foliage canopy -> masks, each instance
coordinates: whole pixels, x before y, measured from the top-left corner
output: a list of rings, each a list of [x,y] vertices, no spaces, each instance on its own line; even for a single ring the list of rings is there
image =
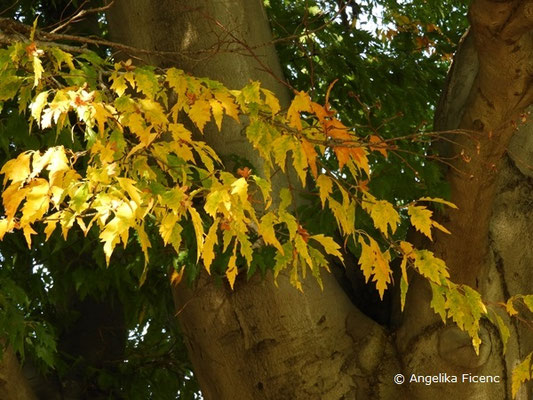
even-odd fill
[[[2,266],[0,281],[5,289],[0,316],[9,342],[20,354],[29,346],[30,352],[48,366],[61,367],[56,354],[54,331],[38,301],[33,304],[27,293],[37,287],[43,298],[48,290],[64,299],[60,286],[72,284],[81,297],[122,286],[118,296],[130,310],[128,326],[149,326],[143,337],[138,329],[135,341],[165,343],[158,347],[172,356],[184,349],[156,333],[173,325],[165,322],[172,313],[169,299],[154,301],[164,285],[168,267],[173,285],[194,281],[202,269],[233,289],[239,276],[288,270],[292,285],[301,290],[301,281],[309,271],[320,283],[321,268],[327,271],[333,258],[342,261],[346,251],[356,254],[366,281],[373,282],[381,298],[393,281],[392,260],[399,259],[402,309],[408,286],[408,268],[428,279],[434,295],[431,305],[444,321],[450,319],[469,334],[477,352],[480,344],[479,329],[483,316],[493,321],[507,339],[510,332],[493,306],[488,307],[474,289],[452,283],[443,260],[407,241],[406,233],[410,226],[431,240],[434,228],[449,233],[432,216],[440,206],[455,207],[445,198],[439,167],[431,161],[430,142],[438,136],[425,123],[416,134],[404,135],[423,120],[430,120],[439,86],[462,21],[461,7],[446,15],[441,6],[427,7],[383,1],[385,26],[393,25],[375,35],[354,26],[357,16],[371,10],[378,2],[365,2],[359,10],[335,9],[332,2],[290,2],[270,0],[267,5],[274,22],[274,32],[281,36],[293,32],[297,40],[278,44],[289,81],[296,89],[290,106],[284,110],[274,94],[255,81],[242,88],[228,88],[211,79],[194,77],[176,68],[164,69],[121,62],[84,48],[76,54],[63,47],[30,40],[15,42],[0,51],[0,101],[3,118],[0,140],[7,161],[3,165],[3,215],[0,224]],[[200,134],[206,129],[220,129],[227,124],[241,124],[244,135],[260,156],[260,161],[235,158],[229,170]],[[97,267],[74,268],[64,283],[41,266],[92,248]],[[17,280],[17,273],[26,276],[28,269],[39,272],[25,290]],[[518,296],[508,301],[507,310],[513,312],[513,302],[520,301],[533,310],[531,296]],[[529,372],[523,363],[512,386],[514,393]],[[163,376],[167,390],[186,390],[187,380],[179,387]],[[19,230],[31,252],[21,257],[21,240]],[[112,385],[110,375],[100,374],[101,386]],[[188,364],[175,366],[182,376],[187,376]],[[286,184],[281,188],[272,182],[282,174]],[[406,118],[397,118],[401,102]],[[343,69],[354,73],[339,79]],[[22,258],[27,272],[18,272]],[[23,322],[34,311],[35,321]],[[353,48],[359,48],[359,57],[353,57]],[[307,21],[294,27],[294,21]]]

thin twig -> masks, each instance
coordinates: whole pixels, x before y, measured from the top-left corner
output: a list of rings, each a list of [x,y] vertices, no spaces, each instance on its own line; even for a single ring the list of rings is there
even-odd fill
[[[75,22],[76,22],[86,15],[105,11],[110,8],[113,4],[114,0],[105,6],[97,8],[91,9],[86,9],[88,10],[83,9],[63,23],[54,29],[50,31],[51,35],[61,30],[67,26]]]

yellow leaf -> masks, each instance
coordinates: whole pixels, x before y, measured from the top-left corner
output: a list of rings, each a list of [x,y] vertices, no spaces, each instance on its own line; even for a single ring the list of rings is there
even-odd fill
[[[220,102],[224,109],[227,115],[231,117],[238,122],[240,122],[239,117],[239,110],[232,97],[228,94],[224,92],[218,91],[214,91],[214,97]]]
[[[4,183],[4,187],[9,179],[14,183],[18,183],[22,182],[28,178],[30,174],[30,159],[32,152],[28,151],[20,154],[16,159],[13,159],[6,162],[0,171],[0,174],[4,174]]]
[[[202,254],[202,258],[204,262],[204,267],[210,275],[210,267],[214,258],[215,258],[214,251],[214,247],[218,242],[218,234],[217,236],[218,229],[218,225],[221,220],[216,218],[209,230],[204,242]]]
[[[205,125],[211,118],[211,114],[210,112],[211,108],[209,102],[202,100],[197,100],[190,108],[188,112],[189,117],[195,124],[199,129],[202,133]]]
[[[391,203],[385,200],[376,200],[368,195],[367,194],[365,202],[363,200],[363,208],[368,212],[372,219],[376,228],[386,235],[388,235],[388,225],[390,227],[392,234],[394,234],[399,223],[400,219],[398,212],[396,211]]]
[[[219,131],[221,130],[223,115],[223,108],[222,104],[218,101],[212,98],[209,102],[211,107],[211,111],[213,115],[216,124]]]
[[[12,221],[5,218],[4,219],[0,219],[0,240],[3,240],[3,238],[5,234],[13,229],[14,225],[13,221]]]
[[[291,285],[292,285],[301,292],[303,293],[303,288],[300,280],[298,274],[298,263],[293,261],[293,265],[291,271],[290,277],[290,281]]]
[[[432,225],[443,232],[449,234],[451,234],[451,232],[443,226],[435,221],[432,221]]]
[[[39,51],[34,51],[33,59],[34,77],[34,85],[32,86],[36,87],[38,84],[41,78],[44,71],[41,60],[38,56]]]
[[[381,299],[383,299],[383,294],[389,283],[391,283],[391,276],[392,272],[389,265],[390,261],[390,253],[387,251],[383,253],[380,249],[378,243],[370,237],[368,237],[370,244],[367,244],[362,235],[358,237],[361,245],[361,255],[359,261],[361,268],[367,282],[372,277],[372,281],[376,283],[376,287],[379,293]]]
[[[305,185],[306,174],[306,170],[308,165],[306,156],[301,146],[298,145],[298,143],[292,143],[291,147],[293,155],[293,160],[294,168],[299,178],[303,185]]]
[[[197,261],[199,261],[203,248],[204,238],[203,240],[204,233],[202,221],[200,216],[196,209],[192,207],[189,207],[188,210],[191,217],[191,221],[192,221],[196,236],[197,248]]]
[[[43,109],[47,103],[47,99],[48,97],[49,91],[45,91],[40,93],[35,97],[35,98],[30,105],[31,115],[38,124],[40,127],[40,117]]]
[[[424,206],[418,206],[410,205],[408,208],[408,214],[410,218],[412,225],[420,232],[427,236],[431,241],[432,239],[431,227],[433,222],[431,219],[433,212],[429,210]]]
[[[271,212],[269,212],[262,217],[258,229],[259,234],[261,235],[265,243],[272,245],[282,254],[285,254],[283,249],[275,234],[274,225],[278,223],[276,216]]]
[[[183,277],[185,270],[185,269],[186,268],[182,267],[179,272],[175,270],[172,272],[171,279],[170,278],[172,286],[177,286],[181,281]]]
[[[236,256],[234,253],[230,258],[228,264],[228,266],[226,272],[226,276],[229,282],[231,289],[233,290],[237,274],[238,274],[238,270],[236,264]]]
[[[142,202],[142,200],[140,196],[140,191],[135,185],[135,181],[129,178],[117,177],[117,181],[118,181],[120,186],[130,197],[138,206],[140,206]]]
[[[328,197],[332,192],[333,184],[332,179],[325,175],[321,175],[316,179],[316,184],[319,190],[319,194],[322,205],[323,209],[325,205],[325,202]]]
[[[31,235],[34,235],[38,233],[36,232],[35,232],[31,226],[32,225],[26,224],[28,225],[23,226],[23,233],[28,245],[28,248],[31,249]]]
[[[307,158],[307,162],[311,170],[313,176],[316,180],[318,174],[316,162],[317,154],[314,145],[310,143],[306,140],[302,139],[301,145]]]
[[[147,234],[146,233],[144,229],[144,223],[139,226],[136,229],[137,234],[141,248],[143,252],[145,260],[145,268],[149,261],[149,258],[148,249],[151,248],[151,244]]]
[[[235,181],[231,184],[232,189],[231,194],[233,195],[237,194],[243,203],[248,202],[247,198],[248,196],[248,184],[245,178],[241,177]]]
[[[265,204],[265,210],[269,208],[272,203],[272,199],[270,194],[272,190],[270,182],[267,180],[255,175],[251,175],[252,178],[261,191]]]
[[[512,297],[507,301],[506,305],[505,303],[507,313],[511,316],[513,316],[518,315],[518,311],[515,308],[513,302],[514,298]]]
[[[369,145],[370,150],[379,152],[386,158],[388,157],[386,141],[385,143],[379,136],[375,135],[371,135],[369,138],[370,147]]]
[[[429,280],[435,283],[440,285],[442,280],[449,277],[449,273],[446,266],[445,262],[443,260],[436,257],[434,255],[431,251],[425,250],[414,250],[414,254],[415,260],[414,265],[420,274],[425,277]]]
[[[346,236],[354,232],[355,226],[354,228],[355,205],[353,202],[350,202],[348,207],[343,206],[338,202],[332,198],[328,198],[328,203],[329,207],[333,214],[342,232]]]
[[[110,78],[113,82],[110,88],[116,92],[119,97],[122,96],[127,89],[127,84],[124,75],[119,73],[120,72],[113,72],[110,77]]]
[[[269,107],[271,110],[272,116],[275,116],[280,110],[281,109],[279,101],[275,95],[274,94],[274,93],[269,90],[265,89],[262,88],[261,90],[265,96],[265,102]]]
[[[408,284],[407,266],[407,262],[408,258],[405,254],[402,259],[401,266],[402,277],[400,282],[401,296],[401,311],[403,311],[405,306],[406,297]]]
[[[322,234],[319,234],[310,236],[310,238],[320,243],[324,248],[327,253],[334,256],[338,258],[343,262],[343,256],[339,250],[341,247],[330,237],[326,236]]]
[[[392,272],[389,265],[390,261],[390,253],[387,251],[383,253],[379,250],[379,247],[376,242],[374,248],[376,259],[376,264],[374,272],[374,277],[373,279],[376,283],[376,287],[380,295],[380,298],[383,299],[384,292],[389,284],[391,283],[391,274]]]
[[[310,268],[311,269],[313,269],[313,262],[311,258],[308,250],[308,246],[301,235],[296,235],[294,242],[296,250]],[[306,267],[302,266],[303,274],[305,279],[305,268]]]
[[[160,223],[159,230],[160,235],[165,245],[169,243],[175,225],[178,220],[178,216],[173,213],[167,213],[163,218]]]
[[[408,242],[402,241],[400,243],[400,247],[404,255],[410,258],[414,259],[414,249],[412,244]]]
[[[175,68],[168,69],[166,79],[170,87],[174,89],[179,97],[185,94],[187,87],[187,82],[183,71]]]
[[[435,202],[439,203],[444,204],[455,209],[459,208],[453,203],[439,198],[423,197],[418,200],[420,201],[426,201]]]
[[[42,169],[46,167],[49,163],[55,151],[55,148],[50,148],[41,156],[39,151],[33,152],[32,165],[32,171],[29,177],[31,179],[39,175],[42,171]]]
[[[236,236],[237,240],[240,245],[240,252],[241,254],[245,259],[249,267],[251,263],[253,258],[253,251],[251,243],[247,238],[247,236],[243,230],[239,230],[241,231],[238,231]]]
[[[293,147],[293,141],[290,136],[286,135],[282,135],[274,140],[273,144],[272,149],[274,156],[275,163],[280,167],[283,172],[285,172],[286,165],[285,163],[288,151]]]
[[[32,223],[41,218],[48,211],[49,205],[49,195],[48,197],[49,186],[48,181],[42,178],[39,178],[32,181],[28,188],[28,192],[26,196],[26,201],[22,209],[22,216],[20,220],[21,226]]]
[[[290,126],[295,128],[301,131],[302,127],[300,112],[312,112],[311,101],[309,96],[305,91],[297,92],[287,112],[288,122]]]
[[[7,189],[3,191],[2,196],[5,213],[8,220],[12,220],[14,217],[21,202],[25,197],[28,190],[27,188],[20,188],[18,184],[11,184]]]
[[[55,229],[57,225],[58,221],[56,216],[50,216],[50,219],[48,219],[45,221],[46,225],[44,232],[46,236],[46,241],[48,240]]]
[[[99,236],[101,240],[104,244],[104,252],[106,259],[107,266],[109,264],[110,258],[113,252],[115,247],[120,241],[121,230],[120,227],[120,219],[115,217],[106,225],[104,229]],[[68,232],[68,227],[64,225],[63,229],[65,234],[66,229]]]
[[[512,375],[512,395],[513,399],[516,398],[521,385],[525,382],[533,378],[533,364],[532,359],[533,353],[530,353],[525,359],[513,368]]]
[[[162,106],[159,102],[154,101],[150,99],[140,99],[139,102],[141,104],[144,114],[145,120],[155,126],[159,126],[168,124],[168,120]]]

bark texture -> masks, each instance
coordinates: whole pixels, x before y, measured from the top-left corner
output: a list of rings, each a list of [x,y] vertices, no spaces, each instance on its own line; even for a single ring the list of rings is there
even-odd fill
[[[451,135],[458,143],[445,154],[456,158],[448,174],[452,190],[452,199],[459,208],[442,217],[446,225],[454,234],[450,236],[437,235],[433,250],[450,265],[453,281],[471,285],[481,292],[485,300],[491,302],[505,302],[512,294],[533,292],[531,265],[533,261],[533,253],[529,244],[533,238],[532,187],[531,180],[533,124],[521,121],[532,101],[531,71],[531,56],[533,48],[531,1],[495,1],[481,0],[472,2],[470,18],[472,24],[456,55],[436,117],[436,130],[461,130],[461,135]],[[438,323],[420,301],[422,295],[429,297],[426,285],[418,284],[411,289],[411,299],[399,334],[401,351],[409,352],[413,363],[406,369],[428,371],[427,364],[434,365],[436,371],[451,370],[503,376],[506,385],[471,385],[463,389],[445,386],[441,392],[438,385],[420,389],[420,398],[448,398],[454,395],[469,399],[511,399],[510,378],[515,363],[533,350],[532,331],[516,321],[506,320],[513,328],[506,355],[502,355],[502,341],[495,328],[486,323],[480,357],[475,356],[465,335],[445,333],[455,329],[439,330]],[[533,399],[533,393],[530,385],[521,390],[518,399]],[[437,358],[432,349],[436,342],[439,350]]]
[[[30,386],[23,373],[15,353],[9,348],[4,349],[2,359],[0,363],[0,399],[7,400],[37,400],[37,399],[31,389]]]
[[[216,286],[204,275],[195,289],[178,288],[174,290],[179,320],[184,330],[195,371],[206,399],[451,399],[510,399],[510,376],[513,362],[532,350],[531,333],[516,325],[516,336],[503,357],[501,339],[496,329],[488,323],[483,325],[481,355],[475,356],[468,337],[452,325],[444,326],[429,308],[430,294],[425,283],[415,280],[412,284],[401,327],[391,335],[356,309],[331,276],[325,276],[324,293],[312,282],[306,282],[303,295],[291,288],[284,276],[279,279],[279,288],[275,288],[271,278],[237,282],[235,291]],[[453,199],[460,209],[443,217],[453,236],[437,235],[433,249],[449,264],[453,281],[469,284],[482,292],[487,300],[503,301],[512,293],[531,293],[532,249],[531,177],[522,170],[531,171],[506,154],[510,141],[527,165],[532,165],[531,133],[516,134],[519,117],[531,103],[532,1],[507,1],[473,0],[471,8],[472,28],[456,58],[441,105],[437,123],[439,129],[461,129],[466,132],[449,151],[457,157],[449,175]],[[287,103],[286,91],[279,80],[280,70],[273,47],[269,45],[270,31],[260,0],[203,0],[196,3],[171,1],[117,0],[109,13],[110,29],[115,40],[146,49],[177,52],[176,58],[153,56],[145,61],[167,66],[173,64],[195,74],[218,79],[231,88],[243,86],[250,79],[258,79]],[[447,374],[501,375],[502,384],[415,384],[399,386],[393,384],[393,376],[401,371],[410,379],[411,374],[426,375]],[[237,125],[227,125],[224,134],[208,133],[206,141],[222,154],[233,153],[256,160]],[[529,399],[527,389],[522,389],[518,399]]]

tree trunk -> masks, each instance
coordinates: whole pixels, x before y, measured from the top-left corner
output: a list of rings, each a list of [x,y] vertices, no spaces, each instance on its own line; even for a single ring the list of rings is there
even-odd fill
[[[237,281],[234,291],[216,285],[205,275],[193,290],[180,285],[174,291],[179,320],[182,326],[195,372],[206,399],[450,399],[510,399],[510,375],[514,362],[532,350],[531,334],[516,325],[515,340],[509,343],[506,355],[502,356],[501,340],[495,328],[487,323],[483,325],[481,353],[476,357],[468,338],[451,323],[446,327],[430,309],[430,294],[424,282],[414,280],[400,327],[397,332],[388,332],[363,314],[351,303],[333,276],[324,276],[324,292],[312,280],[304,282],[304,294],[297,292],[283,275],[278,278],[279,287],[274,286],[270,275],[265,280],[255,277],[249,282]],[[469,164],[458,159],[456,167],[465,174],[449,173],[454,201],[460,210],[446,217],[453,236],[437,236],[433,249],[448,262],[454,281],[472,285],[491,301],[505,300],[509,293],[531,293],[531,246],[533,219],[530,210],[531,182],[504,153],[515,130],[512,123],[531,102],[529,58],[532,43],[529,22],[525,17],[532,2],[478,0],[473,2],[471,17],[473,25],[471,38],[466,40],[457,58],[440,108],[439,129],[463,128],[473,132],[476,140],[466,139],[450,151],[458,155],[465,149]],[[172,1],[117,0],[109,12],[110,31],[114,39],[140,48],[177,52],[174,58],[153,57],[145,61],[165,66],[175,65],[197,75],[218,79],[231,88],[240,88],[251,79],[257,79],[280,96],[284,104],[288,102],[275,52],[270,43],[270,33],[261,0],[204,0],[193,3]],[[500,375],[500,384],[448,383],[394,385],[393,376],[403,372],[408,382],[412,374],[432,375]],[[255,157],[236,124],[227,124],[223,133],[208,133],[206,139],[220,154],[234,153],[255,161]],[[531,159],[531,134],[515,135],[514,147],[523,150],[527,141],[530,146],[523,156]],[[529,398],[524,388],[518,397],[523,400]]]
[[[0,362],[0,399],[7,400],[37,400],[31,388],[22,371],[22,369],[12,349],[8,347],[3,350],[2,358]],[[1,342],[0,346],[4,346]]]

